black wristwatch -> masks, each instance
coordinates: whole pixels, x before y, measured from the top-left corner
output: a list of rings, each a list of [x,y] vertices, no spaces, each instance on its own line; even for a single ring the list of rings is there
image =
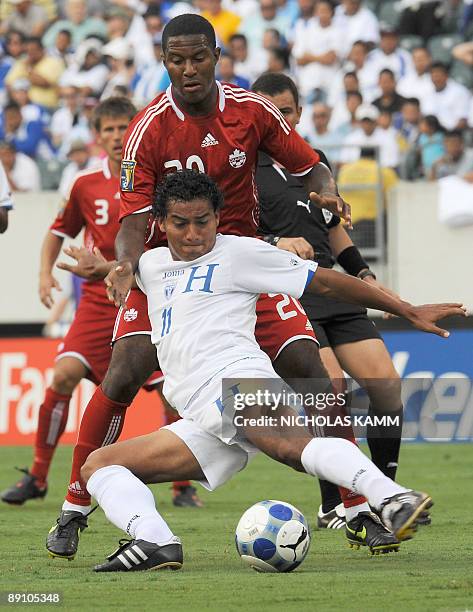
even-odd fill
[[[369,276],[376,280],[376,276],[374,272],[370,269],[368,268],[364,270],[363,270],[357,275],[360,280],[364,280],[365,278]]]

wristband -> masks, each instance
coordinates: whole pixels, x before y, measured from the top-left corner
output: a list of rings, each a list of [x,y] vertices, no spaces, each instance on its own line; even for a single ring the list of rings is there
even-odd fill
[[[343,250],[337,257],[337,261],[343,268],[347,273],[353,276],[357,276],[363,270],[369,269],[369,266],[363,258],[360,253],[358,249],[355,245],[352,245]],[[371,270],[369,274],[373,274]]]
[[[359,273],[357,276],[360,280],[364,280],[365,278],[369,276],[376,280],[376,275],[368,268]]]
[[[265,235],[263,236],[263,240],[267,243],[273,246],[276,246],[280,239],[280,238],[281,237],[270,234],[269,235]]]

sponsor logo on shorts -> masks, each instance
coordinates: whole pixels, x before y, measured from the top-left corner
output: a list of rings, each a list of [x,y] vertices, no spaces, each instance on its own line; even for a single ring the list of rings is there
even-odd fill
[[[130,192],[134,190],[134,174],[136,165],[136,161],[132,160],[122,160],[121,164],[120,187],[122,191],[126,191]]]
[[[237,149],[235,149],[229,156],[229,161],[230,165],[234,168],[239,168],[243,166],[245,164],[246,160],[246,153]]]
[[[124,315],[124,319],[126,322],[130,322],[136,319],[138,315],[138,311],[136,309],[132,308],[125,311]]]

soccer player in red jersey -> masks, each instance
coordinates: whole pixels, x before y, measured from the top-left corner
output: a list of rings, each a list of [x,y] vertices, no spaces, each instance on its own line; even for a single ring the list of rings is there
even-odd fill
[[[258,150],[263,150],[301,178],[314,205],[327,209],[350,221],[350,208],[338,195],[333,177],[327,167],[319,162],[319,156],[289,125],[274,106],[263,97],[231,85],[216,83],[215,68],[220,52],[215,43],[215,33],[209,22],[197,15],[182,15],[168,22],[163,33],[164,60],[172,85],[136,116],[126,134],[121,170],[121,227],[116,240],[117,260],[106,279],[110,299],[122,308],[115,330],[115,338],[110,365],[105,378],[97,389],[86,410],[123,409],[131,403],[142,383],[158,367],[155,349],[150,340],[146,298],[139,290],[131,290],[134,271],[145,246],[145,237],[156,186],[166,174],[185,168],[207,173],[217,182],[224,194],[226,205],[221,214],[219,230],[228,234],[254,236],[258,225],[258,206],[254,175]],[[263,295],[258,302],[256,336],[259,343],[272,360],[276,371],[283,378],[328,378],[321,362],[314,333],[302,308],[279,312],[276,301]],[[344,503],[352,517],[369,510],[366,499],[344,490]],[[366,518],[366,538],[383,538],[384,527]],[[132,318],[134,336],[127,333]]]
[[[83,283],[83,295],[69,331],[60,347],[56,360],[52,382],[40,407],[33,464],[20,481],[1,494],[2,501],[12,504],[23,504],[26,500],[45,496],[47,491],[47,476],[54,452],[67,423],[69,403],[73,391],[82,378],[88,378],[98,385],[104,377],[111,357],[111,343],[117,309],[107,298],[102,279]],[[48,231],[42,246],[39,289],[41,301],[48,309],[53,305],[52,288],[61,289],[52,272],[65,237],[75,238],[84,227],[84,246],[91,251],[97,247],[107,259],[114,259],[114,241],[119,228],[119,179],[122,145],[125,132],[137,109],[125,98],[110,98],[99,105],[95,115],[95,127],[99,141],[107,155],[100,166],[79,173],[72,184],[67,201]],[[115,405],[110,411],[108,407],[89,413],[81,427],[85,429],[88,445],[76,445],[71,479],[64,509],[68,510],[68,505],[84,505],[84,512],[90,511],[90,497],[80,483],[79,471],[90,450],[117,441],[123,426],[123,409]],[[159,383],[159,376],[155,379],[147,382]],[[95,426],[98,421],[102,424],[101,430]]]

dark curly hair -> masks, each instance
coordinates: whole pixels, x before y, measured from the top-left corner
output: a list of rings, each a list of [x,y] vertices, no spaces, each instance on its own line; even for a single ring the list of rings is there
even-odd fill
[[[167,216],[169,204],[176,202],[191,202],[197,199],[207,199],[211,204],[215,213],[222,208],[224,203],[223,196],[217,185],[208,175],[187,169],[167,175],[162,182],[157,188],[155,199],[153,205],[153,212],[156,217],[163,219]]]

